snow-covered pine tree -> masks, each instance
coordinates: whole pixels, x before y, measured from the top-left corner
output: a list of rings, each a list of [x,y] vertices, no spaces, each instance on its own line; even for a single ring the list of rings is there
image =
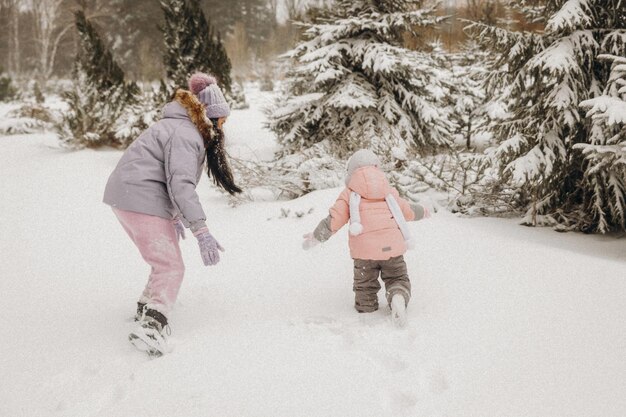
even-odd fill
[[[435,6],[422,8],[419,0],[337,0],[310,23],[304,23],[304,41],[286,55],[291,65],[285,92],[269,113],[269,126],[277,135],[286,153],[293,153],[325,140],[334,156],[342,157],[361,146],[376,150],[384,159],[390,158],[392,147],[407,148],[433,149],[450,143],[452,126],[445,111],[438,101],[446,94],[440,81],[438,70],[429,54],[406,49],[403,45],[403,36],[410,34],[416,35],[415,29],[435,25],[441,18],[435,16]]]
[[[542,17],[546,23],[543,33],[516,32],[475,23],[470,27],[479,33],[480,41],[500,54],[494,65],[491,83],[506,92],[499,100],[507,104],[508,117],[495,128],[494,133],[501,142],[493,155],[504,183],[518,187],[519,192],[517,201],[520,207],[527,209],[524,224],[558,224],[565,228],[601,232],[617,227],[619,223],[600,225],[597,211],[586,211],[589,198],[597,193],[588,177],[590,173],[585,167],[591,161],[574,145],[590,143],[593,137],[590,124],[585,122],[585,115],[579,104],[585,100],[598,96],[606,86],[609,74],[606,63],[597,58],[600,53],[610,52],[624,57],[625,35],[626,3],[618,0],[549,0],[538,7],[530,7],[527,0],[516,0],[517,5],[530,12],[534,21]],[[605,205],[601,210],[606,213],[611,210],[608,200],[602,199]]]
[[[117,136],[120,121],[125,119],[128,106],[136,103],[139,90],[134,82],[127,83],[124,78],[124,73],[113,57],[110,51],[104,44],[99,34],[89,20],[87,20],[83,11],[79,10],[75,12],[75,23],[78,34],[78,50],[73,75],[73,84],[71,89],[65,92],[63,96],[68,105],[68,111],[63,113],[62,120],[57,126],[60,139],[63,143],[71,147],[126,146],[131,138]]]
[[[586,191],[582,205],[581,214],[586,214],[583,218],[583,228],[594,228],[603,233],[617,228],[626,229],[625,213],[626,185],[626,55],[623,48],[625,43],[623,38],[621,42],[621,56],[609,55],[601,55],[597,58],[612,63],[612,69],[606,86],[602,95],[582,102],[581,106],[588,111],[587,115],[591,122],[589,143],[575,145],[575,148],[580,149],[586,158],[585,183],[584,189]],[[626,31],[616,32],[612,36],[626,38]],[[611,51],[611,47],[603,44],[603,51]],[[620,52],[620,46],[612,52]]]
[[[198,0],[161,0],[160,4],[164,14],[164,24],[162,28],[166,50],[164,60],[167,76],[173,82],[173,88],[186,88],[187,79],[193,73],[199,71],[211,73],[217,78],[220,85],[227,93],[231,91],[231,64],[221,39],[215,32],[202,11]]]
[[[484,84],[487,73],[486,67],[489,57],[486,51],[482,49],[478,43],[473,40],[468,40],[461,47],[459,53],[449,54],[449,59],[451,63],[451,85],[449,98],[452,110],[450,115],[456,126],[455,141],[457,145],[463,144],[466,149],[484,149],[489,141],[489,134],[485,132],[489,121],[489,116],[487,110],[487,101]]]

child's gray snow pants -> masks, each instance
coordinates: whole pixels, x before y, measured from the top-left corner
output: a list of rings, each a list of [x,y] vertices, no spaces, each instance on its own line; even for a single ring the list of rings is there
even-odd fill
[[[353,288],[355,295],[355,307],[357,311],[363,313],[376,311],[378,308],[378,298],[377,294],[381,287],[380,283],[378,280],[379,274],[385,286],[386,294],[386,298],[389,304],[392,297],[397,293],[401,293],[404,297],[407,305],[411,294],[411,286],[407,272],[406,264],[402,255],[385,260],[370,260],[354,259],[354,283]]]

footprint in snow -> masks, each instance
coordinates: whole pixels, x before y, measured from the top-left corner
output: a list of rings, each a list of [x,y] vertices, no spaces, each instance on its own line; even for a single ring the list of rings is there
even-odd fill
[[[418,402],[418,399],[416,394],[412,392],[399,390],[389,394],[385,400],[386,410],[388,412],[395,416],[404,416],[413,415],[414,409]]]

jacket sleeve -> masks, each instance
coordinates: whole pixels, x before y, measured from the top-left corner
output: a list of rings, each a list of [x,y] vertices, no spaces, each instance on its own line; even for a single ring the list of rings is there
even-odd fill
[[[401,209],[406,221],[411,221],[416,220],[416,213],[411,206],[406,200],[399,196],[399,194],[395,188],[392,192]]]
[[[314,238],[321,242],[325,242],[344,225],[349,221],[349,207],[346,198],[347,194],[345,190],[340,195],[330,210],[330,214],[320,222],[313,232]]]
[[[330,215],[320,221],[320,222],[313,232],[313,237],[320,242],[324,242],[328,240],[332,236],[333,232],[332,232],[330,224],[332,219]]]
[[[199,167],[199,161],[204,151],[200,142],[183,137],[179,134],[174,134],[164,147],[164,160],[167,190],[174,207],[180,214],[180,219],[186,227],[192,227],[193,231],[205,227],[206,216],[200,203],[196,190],[198,181],[197,174]],[[177,131],[184,134],[184,130]]]
[[[415,215],[414,221],[415,220],[421,220],[425,217],[426,211],[425,207],[419,204],[413,204],[410,206]]]
[[[348,223],[350,217],[349,210],[349,191],[346,187],[339,196],[334,204],[330,209],[330,228],[333,234],[343,227],[343,226]]]

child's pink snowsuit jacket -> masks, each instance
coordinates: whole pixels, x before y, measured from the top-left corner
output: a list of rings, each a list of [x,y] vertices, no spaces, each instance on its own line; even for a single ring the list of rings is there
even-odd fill
[[[333,234],[348,222],[350,218],[349,207],[350,194],[352,190],[361,196],[360,213],[363,232],[357,236],[349,235],[349,243],[350,251],[352,259],[377,260],[386,260],[392,257],[403,255],[407,249],[403,236],[385,200],[387,194],[392,194],[398,203],[406,220],[411,221],[415,219],[415,214],[406,200],[402,199],[396,189],[389,184],[384,173],[373,165],[359,168],[353,172],[346,189],[344,189],[330,210],[330,228]]]

